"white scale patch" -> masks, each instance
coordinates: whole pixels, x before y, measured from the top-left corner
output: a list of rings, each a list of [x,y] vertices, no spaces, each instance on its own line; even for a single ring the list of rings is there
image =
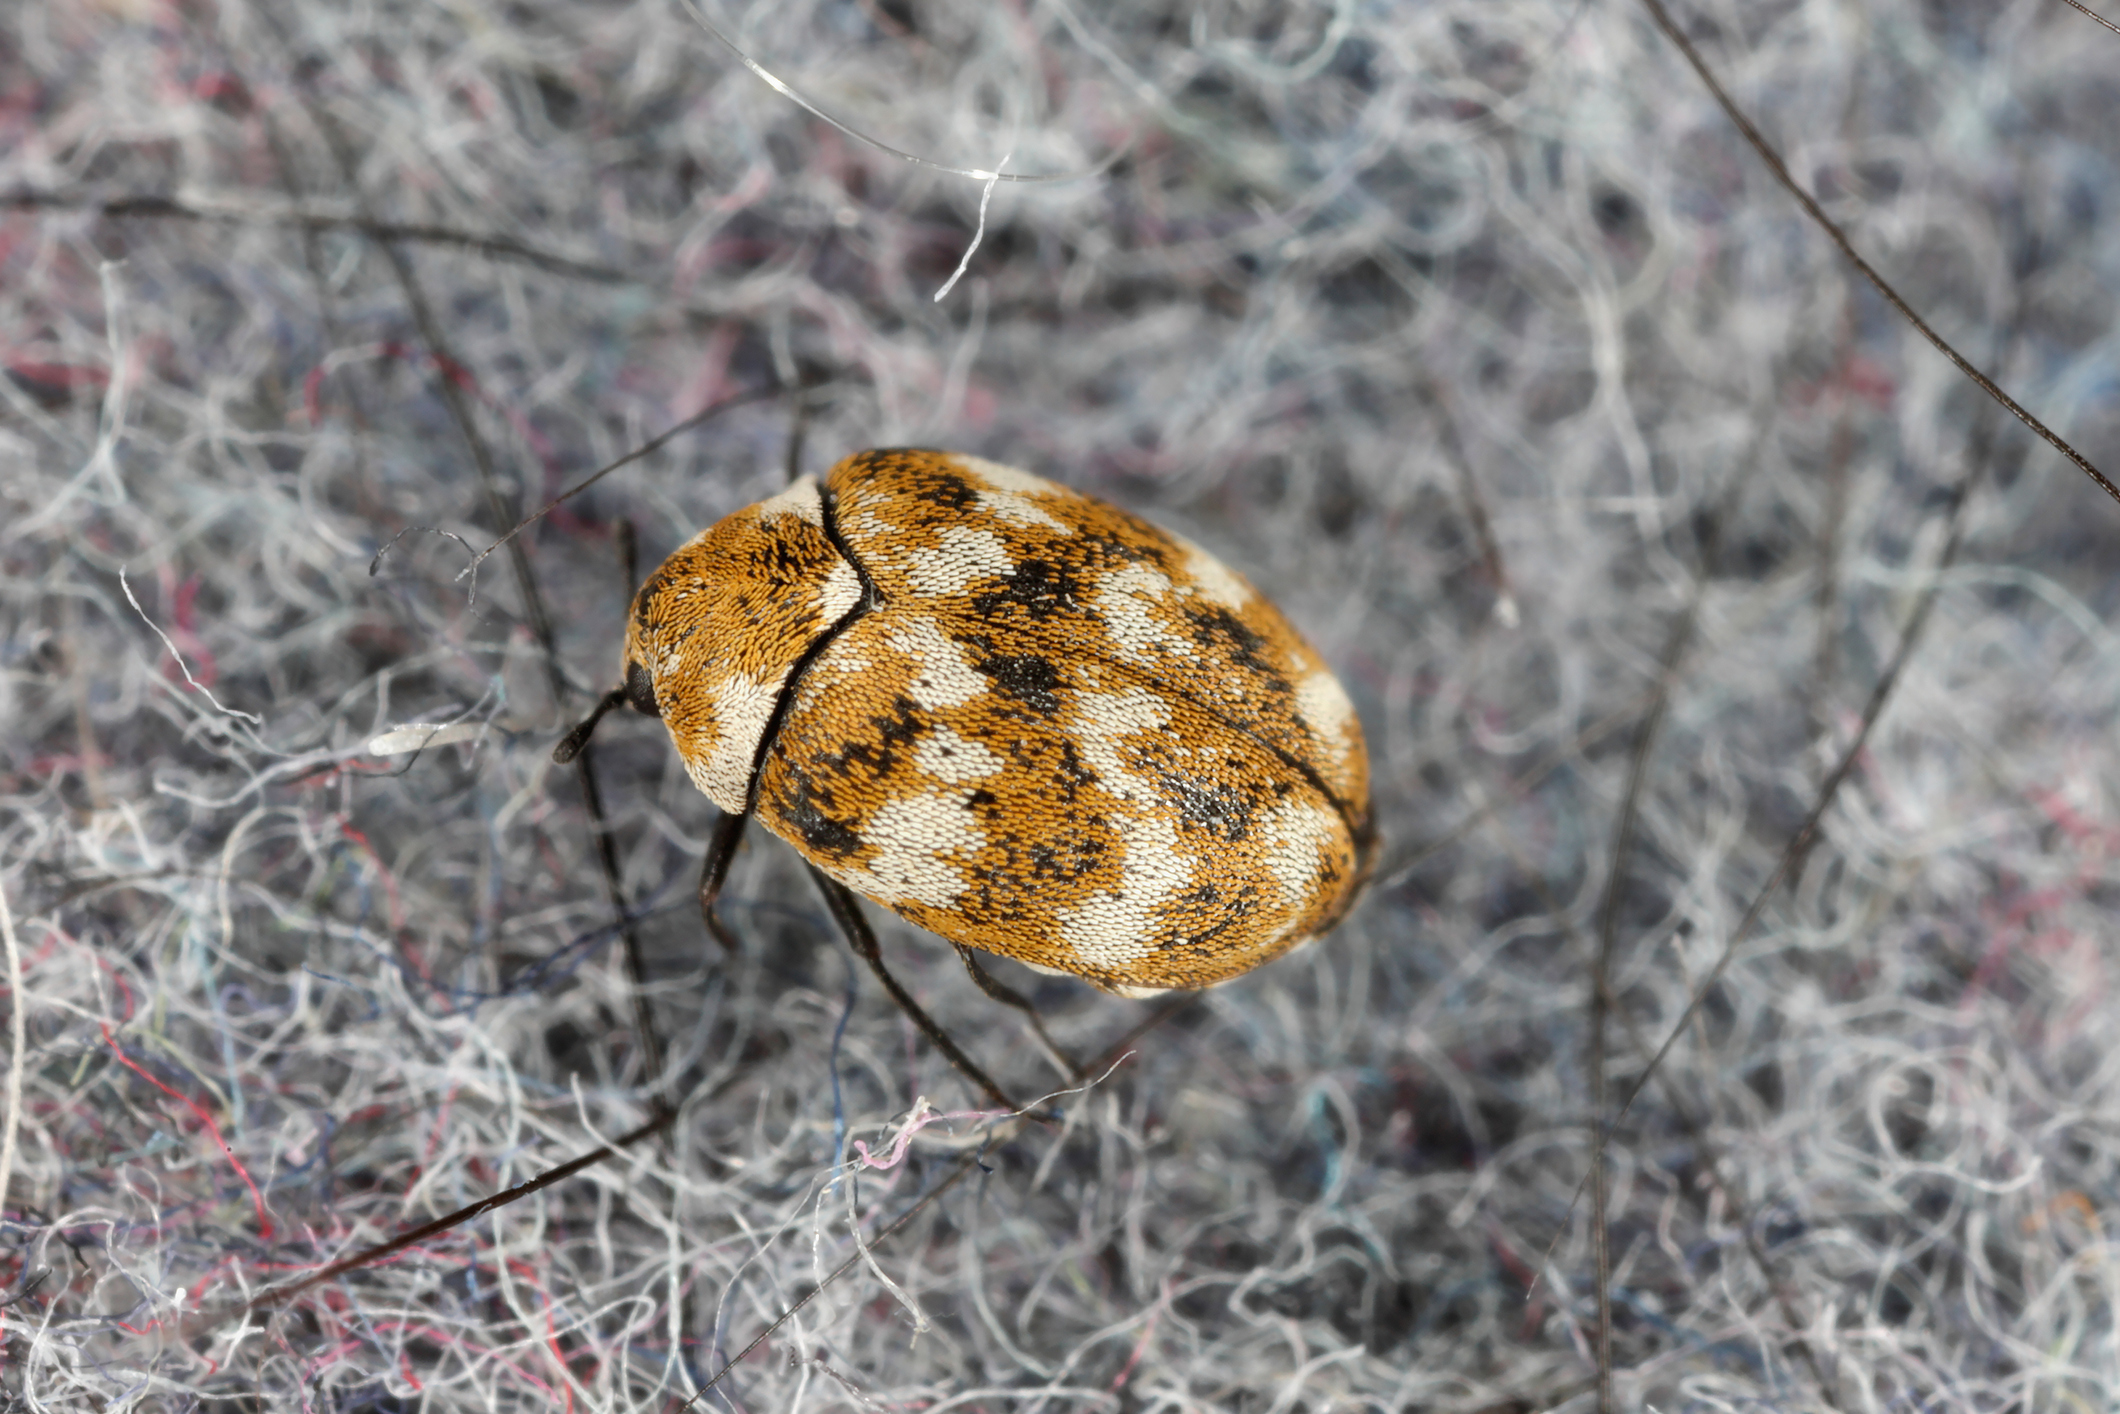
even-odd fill
[[[1295,710],[1319,741],[1334,747],[1338,758],[1345,759],[1351,747],[1348,726],[1354,715],[1352,706],[1337,678],[1329,672],[1313,671],[1300,678],[1294,699]],[[1307,665],[1300,662],[1296,663],[1300,673]]]
[[[974,475],[994,491],[1019,495],[1048,495],[1071,498],[1074,494],[1069,488],[1019,469],[978,457],[958,455],[951,458],[958,466]]]
[[[877,845],[877,852],[865,867],[832,869],[827,872],[856,892],[886,904],[911,900],[936,908],[947,908],[967,889],[963,875],[946,860],[948,856],[968,857],[984,846],[985,838],[968,807],[969,791],[890,800],[875,812],[862,834]]]
[[[821,528],[823,522],[821,497],[814,477],[805,476],[796,481],[780,494],[757,504],[754,508],[761,523],[766,523],[783,514],[792,514],[805,521]]]
[[[939,546],[935,550],[917,552],[904,560],[906,578],[918,592],[927,595],[955,595],[975,581],[1008,575],[1015,567],[1004,542],[991,531],[954,526],[942,530]]]
[[[841,523],[848,533],[861,538],[885,542],[901,533],[898,527],[883,520],[872,511],[865,510],[850,518],[845,515],[842,501]]]
[[[1184,571],[1202,595],[1211,601],[1233,611],[1242,609],[1252,596],[1249,588],[1237,575],[1196,544],[1174,535],[1172,539],[1186,552]]]
[[[961,705],[987,690],[987,680],[974,670],[933,619],[915,619],[906,624],[904,631],[890,635],[887,641],[890,647],[919,661],[920,669],[907,686],[908,695],[922,708],[933,710]]]
[[[1028,499],[1033,496],[1072,496],[1066,488],[1026,472],[979,458],[961,456],[954,459],[958,465],[986,484],[988,489],[977,496],[979,504],[997,517],[1016,525],[1040,526],[1058,535],[1071,536],[1074,529]]]
[[[734,672],[714,687],[712,712],[719,734],[704,760],[687,759],[688,770],[698,787],[722,810],[733,812],[743,811],[747,801],[755,754],[779,692],[782,680],[756,680]]]
[[[1274,844],[1265,861],[1292,905],[1299,909],[1307,906],[1316,894],[1320,862],[1333,850],[1340,836],[1340,817],[1322,806],[1301,802],[1289,802],[1269,813],[1265,823],[1265,835]]]
[[[821,623],[828,625],[835,624],[860,600],[862,591],[858,573],[845,560],[836,560],[820,588],[816,612]]]
[[[1058,910],[1064,938],[1091,969],[1118,969],[1148,953],[1155,906],[1190,886],[1195,861],[1180,851],[1175,824],[1163,816],[1153,784],[1129,772],[1119,750],[1124,736],[1163,732],[1170,716],[1164,702],[1138,687],[1120,695],[1086,695],[1080,699],[1077,743],[1085,763],[1096,772],[1102,789],[1137,808],[1112,812],[1112,826],[1123,847],[1121,886],[1076,908]]]
[[[979,742],[966,738],[946,727],[937,727],[927,734],[915,749],[915,761],[926,774],[951,784],[980,779],[999,773],[1004,767],[1004,760]]]
[[[1151,610],[1151,603],[1160,603],[1172,592],[1172,581],[1160,572],[1138,565],[1129,565],[1098,580],[1098,608],[1105,621],[1110,640],[1121,656],[1137,664],[1155,664],[1158,660],[1155,648],[1186,659],[1197,656],[1195,645],[1172,626],[1159,619]]]
[[[1039,526],[1057,535],[1072,536],[1073,528],[1052,516],[1021,495],[1013,492],[980,492],[977,498],[979,506],[1003,520],[1020,526]]]

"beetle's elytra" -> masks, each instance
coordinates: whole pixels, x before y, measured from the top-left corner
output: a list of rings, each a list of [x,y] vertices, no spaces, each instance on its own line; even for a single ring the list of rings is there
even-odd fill
[[[666,559],[635,596],[625,646],[625,698],[664,722],[694,782],[726,813],[755,816],[828,876],[946,939],[1129,994],[1217,984],[1329,929],[1349,907],[1373,857],[1365,743],[1342,686],[1274,606],[1206,552],[1105,503],[1009,467],[931,450],[862,452],[704,530]]]

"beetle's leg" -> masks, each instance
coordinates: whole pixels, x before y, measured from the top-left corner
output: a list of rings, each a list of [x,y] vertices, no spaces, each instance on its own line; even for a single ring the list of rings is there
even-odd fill
[[[606,693],[597,703],[590,715],[577,724],[553,749],[552,758],[556,763],[563,765],[572,763],[579,755],[597,725],[607,713],[628,701],[627,688],[620,686]]]
[[[960,959],[973,980],[989,998],[1021,1012],[1027,1019],[1037,1038],[1053,1061],[1070,1080],[1081,1080],[1081,1068],[1050,1036],[1033,1004],[1021,994],[992,976],[979,962],[975,950],[963,944],[955,944]]]
[[[724,812],[718,821],[704,858],[698,891],[699,902],[706,930],[733,956],[737,951],[736,942],[723,926],[715,911],[715,903],[723,886],[737,847],[749,818],[748,814]]]
[[[984,1091],[996,1106],[1016,1114],[1022,1110],[952,1040],[886,969],[874,934],[859,911],[858,903],[851,892],[813,866],[808,866],[836,922],[852,948],[864,960],[903,1012],[960,1073]]]

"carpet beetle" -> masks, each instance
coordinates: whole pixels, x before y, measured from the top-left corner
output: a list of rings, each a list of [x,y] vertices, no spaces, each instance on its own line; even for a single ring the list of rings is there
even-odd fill
[[[1202,549],[1103,502],[1006,466],[932,450],[864,451],[706,529],[673,553],[637,592],[626,633],[623,686],[606,697],[662,719],[694,783],[737,824],[753,815],[830,879],[946,939],[1131,996],[1221,983],[1332,927],[1350,906],[1374,856],[1365,749],[1358,721],[1339,682],[1274,606]]]

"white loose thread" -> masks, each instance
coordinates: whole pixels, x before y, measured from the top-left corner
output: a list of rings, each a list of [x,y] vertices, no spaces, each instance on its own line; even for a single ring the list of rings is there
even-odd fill
[[[10,1059],[6,1082],[6,1117],[0,1128],[0,1209],[4,1209],[12,1174],[22,1100],[22,1071],[26,1048],[26,996],[17,941],[4,887],[0,887],[0,944],[4,944],[10,1003]]]
[[[933,301],[939,304],[967,271],[970,262],[983,240],[991,198],[1008,160],[1014,155],[1011,148],[994,171],[972,174],[986,178],[978,211],[978,217],[974,235],[954,272],[933,296]]]
[[[211,691],[195,678],[173,641],[146,613],[131,590],[126,577],[125,568],[121,566],[119,574],[121,586],[129,603],[161,640],[181,670],[187,682],[193,689],[203,693],[216,709],[226,715],[242,718],[255,726],[262,726],[262,717],[221,704]]]

